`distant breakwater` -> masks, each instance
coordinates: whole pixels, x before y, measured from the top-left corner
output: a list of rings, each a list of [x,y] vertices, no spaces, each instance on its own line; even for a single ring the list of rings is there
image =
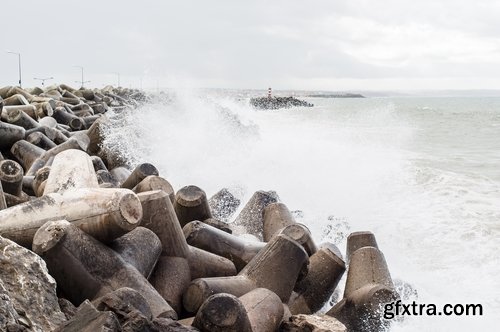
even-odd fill
[[[209,197],[199,186],[189,185],[175,190],[154,165],[144,162],[132,169],[122,153],[102,145],[105,135],[112,125],[106,113],[141,112],[140,106],[155,99],[143,91],[108,86],[102,89],[78,89],[62,84],[43,88],[23,89],[16,87],[0,87],[0,287],[4,301],[0,316],[0,330],[55,331],[268,331],[381,331],[391,322],[384,319],[381,305],[399,299],[383,255],[373,234],[368,231],[349,234],[345,255],[332,243],[315,243],[308,228],[298,223],[275,191],[257,191],[238,212],[241,201],[221,184],[221,190]],[[326,314],[319,312],[335,293],[336,303]],[[347,276],[343,295],[339,294],[338,285],[347,268]]]

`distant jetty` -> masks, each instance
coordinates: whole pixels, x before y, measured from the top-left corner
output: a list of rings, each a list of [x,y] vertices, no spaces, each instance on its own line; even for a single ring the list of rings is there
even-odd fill
[[[291,96],[287,97],[271,97],[259,97],[250,99],[250,104],[254,107],[260,109],[276,109],[296,107],[313,107],[313,104],[296,98]]]
[[[340,94],[315,94],[309,95],[306,97],[323,98],[366,98],[366,97],[360,94],[354,93],[342,93]]]

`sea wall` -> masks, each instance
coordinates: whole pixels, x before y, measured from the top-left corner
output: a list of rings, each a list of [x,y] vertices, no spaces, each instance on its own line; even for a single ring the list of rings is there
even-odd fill
[[[0,330],[39,331],[297,331],[381,331],[390,323],[382,318],[382,304],[399,299],[383,255],[372,232],[356,232],[349,235],[345,257],[333,243],[315,243],[307,226],[296,222],[285,204],[274,191],[258,191],[244,205],[225,187],[210,197],[196,184],[174,189],[154,165],[144,162],[132,168],[120,152],[103,146],[103,139],[111,124],[106,113],[140,112],[140,105],[150,102],[151,96],[139,90],[108,87],[101,89],[78,89],[62,84],[40,89],[0,88],[0,260],[0,292],[4,300],[0,308]],[[335,292],[339,299],[328,312],[322,311]],[[346,284],[339,284],[347,270]]]

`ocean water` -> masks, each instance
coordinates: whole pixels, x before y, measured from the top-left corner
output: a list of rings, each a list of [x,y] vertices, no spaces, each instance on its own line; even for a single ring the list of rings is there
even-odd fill
[[[132,165],[146,161],[154,164],[176,189],[191,184],[199,185],[210,196],[223,187],[228,187],[245,201],[257,190],[276,190],[284,203],[292,210],[302,211],[300,220],[310,228],[316,240],[335,242],[344,253],[346,236],[352,231],[369,230],[375,233],[380,248],[385,256],[393,278],[408,283],[417,294],[410,292],[405,300],[436,305],[478,303],[483,305],[483,316],[408,316],[392,325],[391,331],[494,331],[500,317],[500,266],[498,250],[500,242],[500,98],[387,98],[341,99],[308,98],[315,107],[270,111],[256,111],[248,106],[248,97],[252,92],[239,91],[195,92],[184,90],[176,92],[169,102],[159,101],[131,113],[113,115],[114,124],[105,143],[128,156]]]

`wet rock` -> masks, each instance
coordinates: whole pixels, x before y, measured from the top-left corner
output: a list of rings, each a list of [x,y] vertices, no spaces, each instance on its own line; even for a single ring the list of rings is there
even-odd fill
[[[9,240],[0,236],[0,286],[2,297],[9,298],[1,310],[4,314],[6,324],[13,322],[29,327],[31,331],[50,331],[66,320],[64,315],[59,308],[58,299],[56,295],[56,285],[54,279],[49,275],[45,263],[39,256]],[[6,325],[0,327],[5,329]]]
[[[308,315],[300,314],[291,316],[288,321],[282,323],[280,328],[280,332],[301,332],[305,331],[310,332],[346,332],[347,330],[345,326],[341,322],[334,318],[329,316],[323,315]]]
[[[89,301],[84,301],[79,307],[74,317],[69,321],[65,323],[55,330],[57,332],[110,332],[121,331],[121,327],[115,315],[111,311],[102,312],[97,310]]]
[[[79,309],[73,305],[70,301],[64,298],[59,298],[58,302],[61,310],[65,316],[67,320],[71,320],[77,311]]]

